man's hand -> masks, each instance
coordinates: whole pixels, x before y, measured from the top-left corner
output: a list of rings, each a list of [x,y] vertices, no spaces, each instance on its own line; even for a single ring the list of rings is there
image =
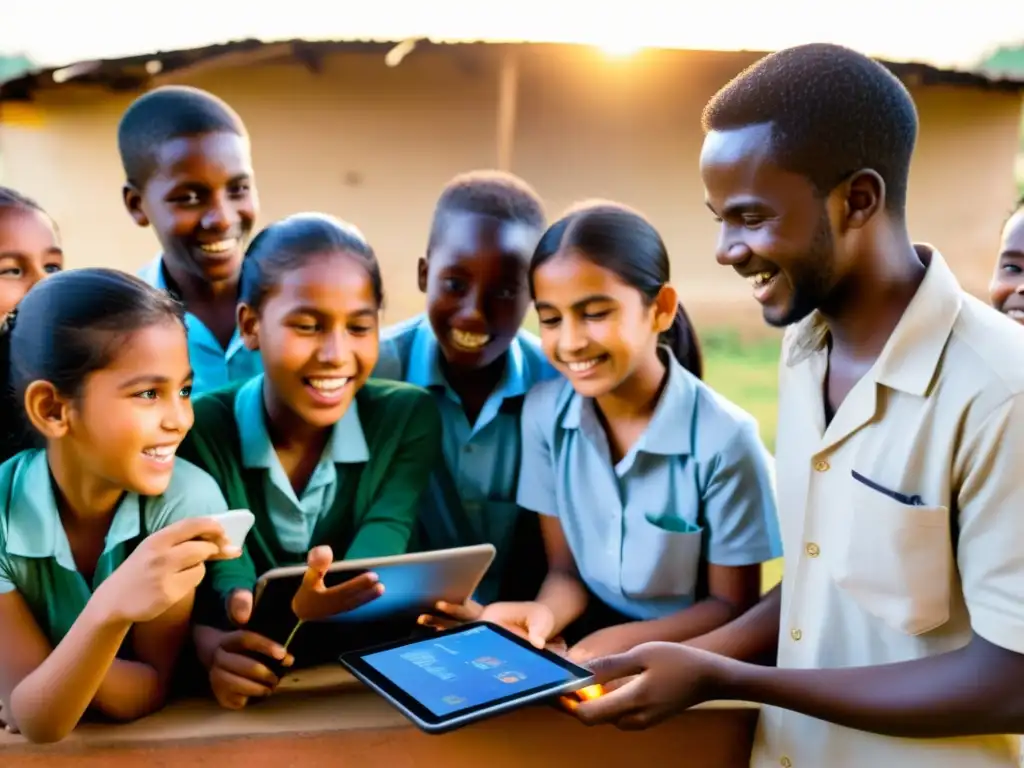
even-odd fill
[[[579,704],[572,709],[581,722],[590,725],[612,723],[622,730],[643,730],[695,705],[713,698],[719,681],[723,679],[729,661],[721,656],[673,643],[653,642],[640,645],[625,653],[593,660],[588,666],[596,676],[596,683],[605,685],[605,695]],[[617,685],[624,678],[632,678]]]

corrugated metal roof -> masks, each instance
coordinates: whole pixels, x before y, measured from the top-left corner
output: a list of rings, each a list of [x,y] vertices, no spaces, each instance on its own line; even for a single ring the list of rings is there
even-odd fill
[[[70,84],[92,84],[115,90],[136,90],[157,74],[164,76],[202,66],[242,66],[269,59],[291,57],[315,69],[322,56],[339,50],[372,52],[383,56],[402,40],[307,40],[267,41],[248,39],[195,48],[156,52],[120,58],[78,62],[60,67],[40,68],[0,81],[0,100],[27,100],[36,90],[58,88]],[[990,74],[980,70],[966,71],[938,68],[927,63],[883,61],[884,64],[900,77],[922,85],[937,84],[1014,91],[1024,90],[1024,73],[1009,75]],[[511,46],[532,48],[579,47],[572,44],[480,41],[436,42],[424,39],[416,42],[418,46],[431,47],[490,48]]]

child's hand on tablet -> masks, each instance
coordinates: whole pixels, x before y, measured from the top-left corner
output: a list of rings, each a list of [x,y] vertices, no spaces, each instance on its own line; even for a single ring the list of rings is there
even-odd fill
[[[292,600],[292,609],[296,617],[303,622],[325,619],[357,608],[376,599],[385,591],[376,573],[365,573],[328,589],[324,581],[328,568],[333,563],[333,552],[329,546],[319,546],[310,551],[307,560],[307,570],[302,583]]]
[[[295,662],[283,647],[261,635],[244,630],[239,630],[223,634],[214,652],[209,672],[209,680],[215,699],[226,709],[240,709],[246,706],[250,698],[263,698],[271,695],[279,683],[279,678],[265,665],[250,654],[256,654],[279,661],[287,668]]]
[[[441,630],[447,629],[461,624],[478,620],[484,611],[484,606],[470,598],[465,603],[458,605],[442,601],[436,603],[435,610],[441,615],[427,614],[421,615],[418,619],[419,624]]]
[[[544,649],[554,632],[555,618],[550,608],[543,604],[535,601],[501,602],[488,605],[481,614],[480,620],[497,624],[527,640],[537,648]]]
[[[271,695],[279,682],[278,677],[267,665],[259,661],[257,655],[275,659],[287,667],[295,662],[282,646],[259,634],[245,630],[252,613],[253,597],[251,590],[240,590],[233,591],[227,601],[227,612],[231,620],[239,629],[232,632],[224,632],[212,627],[199,625],[194,628],[197,655],[209,672],[209,681],[215,698],[221,706],[230,709],[242,709],[250,698],[261,698]]]

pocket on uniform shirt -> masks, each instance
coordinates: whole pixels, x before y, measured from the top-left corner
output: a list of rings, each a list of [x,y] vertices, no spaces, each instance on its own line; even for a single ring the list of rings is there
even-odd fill
[[[621,587],[626,595],[640,599],[684,597],[692,594],[695,588],[699,571],[704,532],[703,528],[675,515],[657,515],[647,512],[644,522],[634,530],[627,529],[621,569]]]
[[[905,503],[879,485],[873,487],[852,478],[846,499],[836,499],[835,513],[822,516],[828,531],[823,537],[822,555],[827,561],[834,581],[866,611],[880,618],[893,628],[908,635],[921,635],[942,625],[949,620],[953,561],[949,512],[947,507]]]

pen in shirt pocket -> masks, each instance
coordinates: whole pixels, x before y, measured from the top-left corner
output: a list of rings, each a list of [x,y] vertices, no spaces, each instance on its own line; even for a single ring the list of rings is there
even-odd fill
[[[911,506],[925,506],[922,498],[918,495],[907,495],[897,491],[889,489],[873,481],[862,475],[855,470],[851,470],[852,477],[862,484],[903,504]]]

